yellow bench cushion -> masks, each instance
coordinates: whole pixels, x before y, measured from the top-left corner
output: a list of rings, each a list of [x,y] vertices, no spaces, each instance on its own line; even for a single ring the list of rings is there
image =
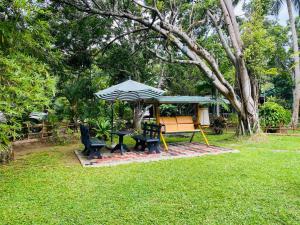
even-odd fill
[[[177,125],[178,124],[194,124],[192,117],[193,116],[176,116]]]
[[[177,127],[177,131],[179,132],[183,131],[182,132],[186,131],[184,132],[190,131],[194,131],[195,129],[194,124],[185,124],[181,123],[183,124],[178,124]]]
[[[162,124],[166,125],[173,124],[177,124],[176,118],[174,117],[161,117],[160,119]]]
[[[193,120],[191,116],[177,116],[175,117],[161,117],[160,119],[160,123],[165,126],[163,126],[162,131],[167,133],[186,132],[192,132],[196,131],[195,128]]]
[[[177,130],[177,122],[175,117],[161,117],[160,119],[160,123],[164,125],[162,129],[165,132],[176,132]]]

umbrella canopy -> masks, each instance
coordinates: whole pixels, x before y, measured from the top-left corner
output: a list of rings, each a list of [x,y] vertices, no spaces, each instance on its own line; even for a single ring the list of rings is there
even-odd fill
[[[125,101],[135,101],[153,98],[155,98],[163,94],[164,92],[163,90],[152,87],[135,81],[128,79],[130,80],[128,80],[117,85],[115,85],[103,90],[96,93],[95,94],[97,97],[108,101],[122,100]]]

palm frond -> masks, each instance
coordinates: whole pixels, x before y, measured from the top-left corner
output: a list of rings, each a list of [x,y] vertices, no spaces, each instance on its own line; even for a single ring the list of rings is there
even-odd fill
[[[284,3],[283,0],[275,0],[272,2],[271,9],[271,14],[278,16],[280,11],[283,6]],[[298,0],[294,0],[296,1]]]
[[[233,0],[232,2],[234,6],[238,5],[241,1],[245,1],[243,0]]]
[[[300,14],[300,0],[292,0],[294,8],[295,8],[296,12],[298,12],[299,16]]]

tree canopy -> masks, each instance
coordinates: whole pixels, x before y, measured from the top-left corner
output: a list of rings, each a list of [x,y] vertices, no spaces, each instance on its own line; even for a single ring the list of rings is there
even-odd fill
[[[28,1],[13,0],[0,2],[0,82],[1,86],[0,109],[9,122],[1,123],[1,142],[6,143],[21,134],[22,123],[27,121],[29,112],[49,110],[61,120],[65,119],[73,121],[97,118],[108,118],[110,113],[105,102],[95,99],[94,92],[121,82],[129,78],[166,90],[169,95],[209,95],[218,93],[228,99],[240,118],[240,132],[251,133],[258,129],[258,118],[259,96],[275,97],[285,108],[292,109],[295,87],[294,70],[296,66],[293,58],[294,54],[291,46],[290,25],[282,26],[270,15],[277,11],[281,1],[250,0],[245,3],[243,9],[245,16],[237,17],[234,10],[235,5],[238,1],[225,0],[215,1],[104,1],[98,0]],[[125,115],[124,110],[134,106],[119,104],[115,113]],[[295,0],[294,5],[298,9],[299,4]],[[299,33],[298,23],[298,19],[295,25]]]

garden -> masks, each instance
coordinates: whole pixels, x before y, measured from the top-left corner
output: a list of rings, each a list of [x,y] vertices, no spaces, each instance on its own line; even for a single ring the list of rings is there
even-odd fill
[[[34,1],[13,0],[0,2],[0,224],[300,224],[300,144],[299,109],[300,105],[299,12],[300,3],[296,1],[259,0],[239,1],[225,0],[175,1],[143,1],[61,0]]]

